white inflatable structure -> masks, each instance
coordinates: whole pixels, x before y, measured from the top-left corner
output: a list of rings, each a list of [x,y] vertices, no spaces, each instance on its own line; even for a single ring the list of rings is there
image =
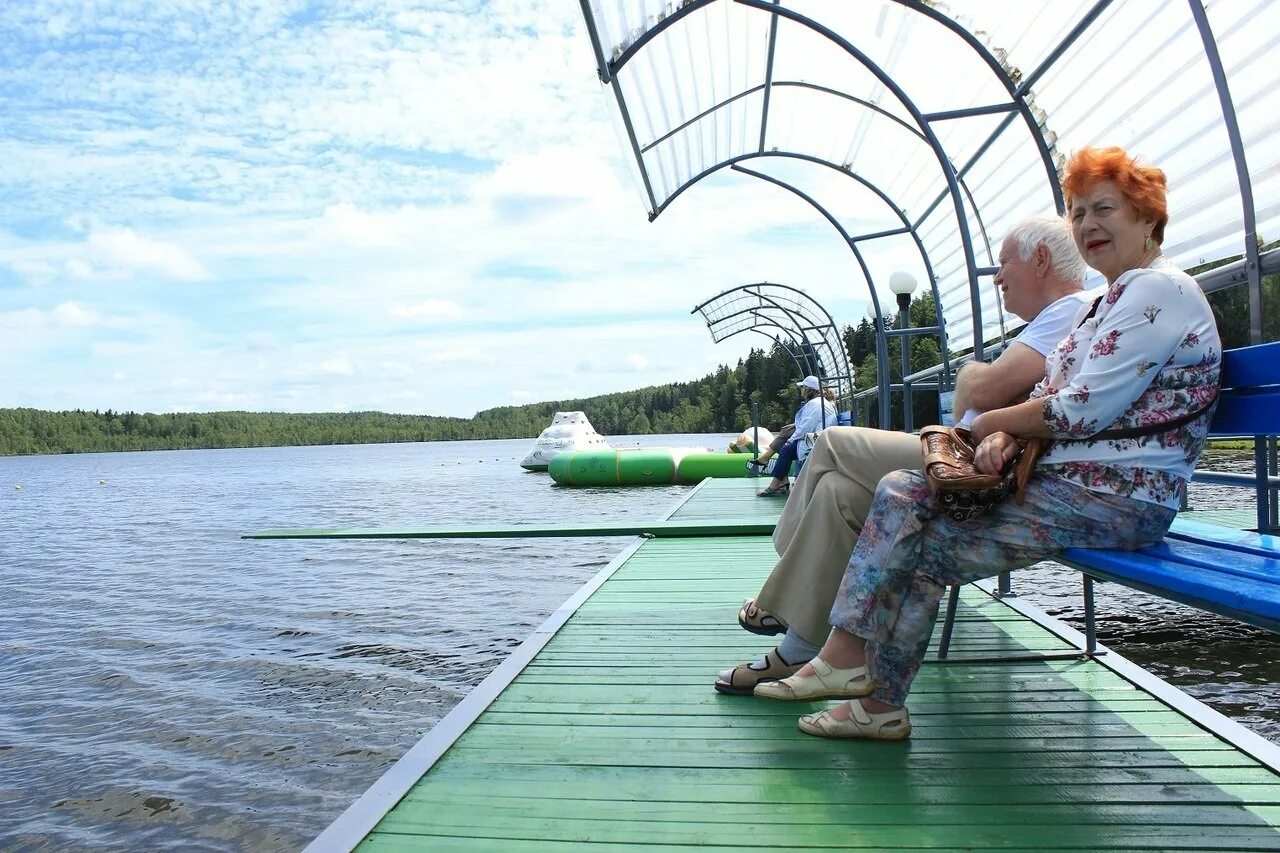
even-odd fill
[[[534,471],[546,471],[550,460],[560,453],[572,451],[611,449],[606,440],[596,432],[582,411],[556,412],[552,424],[539,435],[532,449],[520,463],[521,467]]]
[[[774,434],[766,428],[760,427],[753,429],[749,427],[740,434],[732,443],[738,449],[732,452],[749,453],[751,445],[755,442],[757,449],[755,455],[762,453],[774,440]]]

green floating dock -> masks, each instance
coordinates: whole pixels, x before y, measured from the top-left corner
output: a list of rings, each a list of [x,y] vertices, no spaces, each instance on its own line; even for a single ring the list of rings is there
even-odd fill
[[[710,688],[716,671],[766,651],[771,641],[744,633],[733,620],[739,601],[754,594],[776,559],[768,536],[639,540],[558,612],[311,845],[312,850],[555,850],[590,843],[596,850],[637,850],[697,846],[713,850],[800,848],[812,850],[1280,850],[1280,753],[1277,748],[1112,653],[1093,660],[962,662],[977,655],[1067,651],[1078,634],[1014,599],[996,600],[978,585],[965,588],[949,663],[926,663],[909,701],[915,733],[904,743],[827,741],[801,734],[795,718],[822,703],[786,703],[719,695]],[[715,480],[704,483],[670,516],[673,521],[774,518],[782,502],[754,498],[755,481]]]

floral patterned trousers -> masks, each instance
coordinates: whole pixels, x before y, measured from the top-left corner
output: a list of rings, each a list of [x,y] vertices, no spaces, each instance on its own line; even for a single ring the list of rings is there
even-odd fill
[[[1137,549],[1161,540],[1177,512],[1156,504],[1088,490],[1052,475],[1037,473],[1028,485],[1023,506],[1012,500],[1004,501],[982,516],[961,523],[941,514],[920,471],[895,471],[879,482],[870,511],[851,555],[829,618],[833,627],[866,639],[868,665],[876,683],[875,698],[892,705],[903,705],[928,646],[946,586],[980,579],[1050,559],[1069,547]]]

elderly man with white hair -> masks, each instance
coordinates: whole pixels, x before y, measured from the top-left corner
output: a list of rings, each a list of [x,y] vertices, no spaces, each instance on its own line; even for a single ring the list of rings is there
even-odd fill
[[[831,427],[820,433],[796,483],[772,538],[780,559],[756,598],[743,604],[738,621],[749,632],[765,635],[784,634],[782,641],[762,658],[721,672],[714,686],[719,692],[751,696],[757,684],[789,677],[814,656],[829,633],[828,614],[880,479],[891,471],[923,467],[920,437],[907,433],[855,427]],[[1045,357],[1071,330],[1077,314],[1097,296],[1082,289],[1086,269],[1066,221],[1058,216],[1038,216],[1019,223],[1007,235],[1001,247],[995,281],[1007,310],[1027,321],[1027,326],[992,364],[970,363],[958,373],[954,403],[956,412],[969,410],[966,417],[1023,400],[1045,373]]]

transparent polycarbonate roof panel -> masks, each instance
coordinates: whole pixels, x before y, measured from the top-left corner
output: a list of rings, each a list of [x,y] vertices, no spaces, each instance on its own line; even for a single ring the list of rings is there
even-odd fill
[[[1059,147],[1068,151],[1089,145],[1118,145],[1163,170],[1168,178],[1169,223],[1163,248],[1176,263],[1186,266],[1239,253],[1243,246],[1243,215],[1231,150],[1211,69],[1189,8],[1184,4],[1156,4],[1115,3],[1097,24],[1103,29],[1077,43],[1037,86],[1037,102],[1044,107],[1059,138]],[[1105,35],[1123,30],[1129,32],[1122,51]]]
[[[643,34],[667,17],[681,5],[670,0],[591,0],[590,5],[606,60],[613,60]]]
[[[850,169],[882,189],[910,213],[911,199],[897,197],[894,191],[904,183],[904,177],[927,171],[929,182],[942,174],[932,147],[908,128],[890,118],[850,101],[803,88],[782,88],[773,91],[766,148],[809,154]]]
[[[1058,0],[1034,3],[1023,0],[982,0],[982,3],[938,3],[938,10],[964,25],[994,53],[1002,57],[1017,83],[1034,72],[1051,54],[1095,4],[1096,0]]]
[[[641,109],[632,108],[632,118],[639,143],[644,146],[693,118],[733,97],[763,86],[769,21],[741,13],[724,14],[737,7],[716,4],[694,12],[655,36],[619,71],[618,76],[628,89],[628,104],[635,103]],[[731,102],[721,109],[742,109]]]
[[[985,0],[981,3],[914,3],[907,0],[781,0],[780,7],[811,18],[866,55],[865,65],[813,27],[778,16],[767,124],[764,120],[771,11],[725,0],[704,4],[696,0],[588,0],[606,58],[619,56],[625,47],[672,15],[684,15],[618,71],[619,91],[632,116],[640,147],[665,137],[642,156],[660,207],[671,192],[729,160],[761,153],[760,128],[766,126],[763,149],[817,156],[873,183],[916,223],[936,276],[949,335],[957,348],[971,344],[975,312],[985,337],[1022,323],[1002,316],[988,275],[980,278],[979,304],[973,307],[961,228],[970,232],[975,266],[991,266],[1005,232],[1021,218],[1054,210],[1054,168],[1082,146],[1120,145],[1168,174],[1170,215],[1165,251],[1183,266],[1242,254],[1246,223],[1236,165],[1213,72],[1190,3],[1153,3],[1148,0]],[[1236,106],[1261,238],[1280,240],[1280,61],[1280,4],[1271,0],[1207,0],[1206,9]],[[949,192],[939,155],[925,142],[915,116],[1009,102],[1007,74],[1017,83],[1044,67],[1025,97],[1035,128],[1021,115],[1002,113],[930,122],[950,164],[961,169],[961,217]],[[805,189],[854,233],[874,222],[896,227],[878,199],[864,212],[830,199],[840,174],[816,167],[819,179],[768,171]],[[866,249],[873,287],[898,263],[884,238]],[[995,68],[965,40],[933,17],[944,15],[967,28],[994,58]],[[1059,52],[1069,34],[1096,12],[1075,41]],[[745,165],[764,170],[764,159],[752,159]],[[892,80],[877,79],[872,64]]]
[[[810,162],[781,156],[771,156],[747,161],[741,165],[784,182],[807,195],[839,221],[851,237],[902,227],[902,220],[875,192],[850,173]],[[786,192],[779,187],[778,192]]]
[[[763,93],[757,92],[739,100],[730,108],[718,110],[701,118],[644,152],[642,156],[649,171],[660,204],[689,180],[714,165],[758,149]]]
[[[923,113],[973,106],[1006,102],[1010,99],[1007,91],[994,76],[983,60],[955,33],[917,11],[890,2],[831,2],[827,0],[786,0],[783,5],[822,24],[852,44],[889,75]],[[799,54],[798,61],[806,61],[806,55]],[[885,99],[894,97],[886,90]],[[791,28],[801,26],[788,22]],[[820,73],[821,63],[815,63]]]
[[[1207,5],[1207,13],[1227,73],[1243,140],[1257,214],[1257,234],[1265,241],[1270,242],[1280,239],[1280,107],[1277,103],[1277,94],[1280,90],[1280,63],[1276,59],[1280,46],[1280,7],[1272,0],[1255,0],[1251,2],[1217,0]]]

